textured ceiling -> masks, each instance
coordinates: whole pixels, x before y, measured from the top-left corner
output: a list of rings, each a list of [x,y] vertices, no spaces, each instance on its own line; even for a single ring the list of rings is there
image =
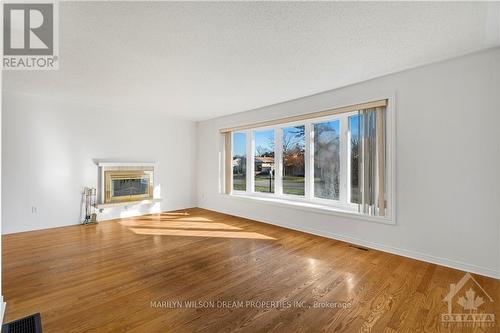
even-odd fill
[[[500,39],[499,17],[500,7],[499,3],[401,2],[383,3],[363,2],[231,2],[60,2],[60,69],[56,71],[42,71],[4,72],[3,89],[109,108],[117,112],[158,112],[194,120],[201,120],[272,104],[351,84],[393,72],[499,45]]]

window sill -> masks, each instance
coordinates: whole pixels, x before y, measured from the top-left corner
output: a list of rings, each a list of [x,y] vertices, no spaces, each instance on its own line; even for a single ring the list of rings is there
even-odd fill
[[[392,225],[396,224],[395,220],[389,217],[371,216],[366,215],[353,211],[336,207],[314,203],[283,199],[283,198],[268,197],[256,195],[238,194],[233,194],[228,195],[226,194],[221,194],[222,196],[233,199],[257,202],[270,205],[289,208],[306,211],[349,218],[357,220],[362,220],[372,222]]]

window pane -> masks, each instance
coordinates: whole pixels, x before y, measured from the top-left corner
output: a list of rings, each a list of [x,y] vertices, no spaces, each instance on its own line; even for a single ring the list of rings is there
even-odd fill
[[[265,192],[274,193],[274,130],[267,130],[265,131],[255,131],[255,159],[254,161],[255,165],[255,192]]]
[[[238,190],[245,191],[246,189],[246,133],[233,133],[233,189]]]
[[[283,176],[282,180],[283,186],[283,193],[286,194],[299,195],[304,196],[304,190],[305,162],[304,156],[305,148],[305,126],[293,127],[283,128]]]
[[[359,181],[358,177],[359,175],[359,115],[350,116],[348,121],[349,125],[350,142],[349,143],[350,165],[350,201],[353,203],[360,203],[360,196]]]
[[[315,197],[335,200],[339,200],[339,184],[340,162],[340,124],[339,120],[314,124],[314,193]]]

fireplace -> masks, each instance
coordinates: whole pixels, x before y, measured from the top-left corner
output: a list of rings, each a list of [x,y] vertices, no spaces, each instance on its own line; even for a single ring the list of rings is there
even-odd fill
[[[108,170],[104,172],[104,203],[110,203],[134,201],[153,199],[153,170]]]
[[[154,173],[156,164],[151,162],[132,162],[128,163],[118,162],[98,162],[99,171],[98,182],[99,183],[98,192],[98,205],[99,209],[135,202],[137,203],[154,202],[160,199],[155,197],[155,184]]]

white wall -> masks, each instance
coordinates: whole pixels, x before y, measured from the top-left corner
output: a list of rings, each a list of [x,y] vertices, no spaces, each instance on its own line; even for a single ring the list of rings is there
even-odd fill
[[[491,50],[395,74],[339,89],[272,106],[198,123],[198,165],[204,165],[197,169],[198,189],[198,206],[347,241],[490,276],[499,276],[500,172],[500,48]],[[229,197],[218,193],[219,163],[219,128],[327,109],[334,106],[363,102],[368,98],[396,94],[396,166],[397,204],[396,225],[388,225],[277,206]]]
[[[4,315],[6,308],[6,304],[3,300],[2,287],[2,254],[1,256],[2,250],[2,245],[1,243],[2,237],[0,237],[0,326],[3,322]],[[3,97],[0,93],[0,166],[2,162],[1,154],[2,148],[1,150],[2,134],[2,113],[3,115],[2,108],[2,101]],[[0,236],[2,229],[2,224],[1,195],[1,191],[0,192]],[[3,71],[0,71],[0,92],[2,85],[2,79]],[[1,178],[2,172],[0,167],[0,189],[1,189]]]
[[[155,182],[161,185],[162,202],[152,205],[129,207],[126,212],[121,208],[107,209],[97,217],[102,220],[121,216],[185,208],[195,206],[194,182],[195,150],[195,124],[190,121],[170,119],[159,115],[137,114],[133,115],[114,110],[108,110],[25,95],[3,92],[3,127],[2,218],[3,234],[75,224],[81,220],[81,194],[84,186],[97,186],[98,170],[94,160],[103,159],[122,161],[154,161],[158,163]],[[32,214],[32,207],[36,207],[37,212]]]
[[[189,121],[171,119],[158,115],[141,116],[25,95],[3,92],[2,153],[2,233],[8,233],[76,224],[80,221],[81,192],[84,186],[97,186],[97,169],[93,159],[158,161],[157,179],[164,199],[161,205],[145,206],[125,212],[119,209],[107,211],[100,218],[118,217],[122,214],[136,214],[198,206],[323,235],[490,276],[500,276],[500,172],[500,48],[395,74],[336,90],[256,110],[194,124]],[[387,225],[282,207],[219,195],[218,128],[326,109],[391,94],[396,94],[397,134],[397,208],[396,225]],[[37,213],[32,213],[32,206],[37,207]]]

